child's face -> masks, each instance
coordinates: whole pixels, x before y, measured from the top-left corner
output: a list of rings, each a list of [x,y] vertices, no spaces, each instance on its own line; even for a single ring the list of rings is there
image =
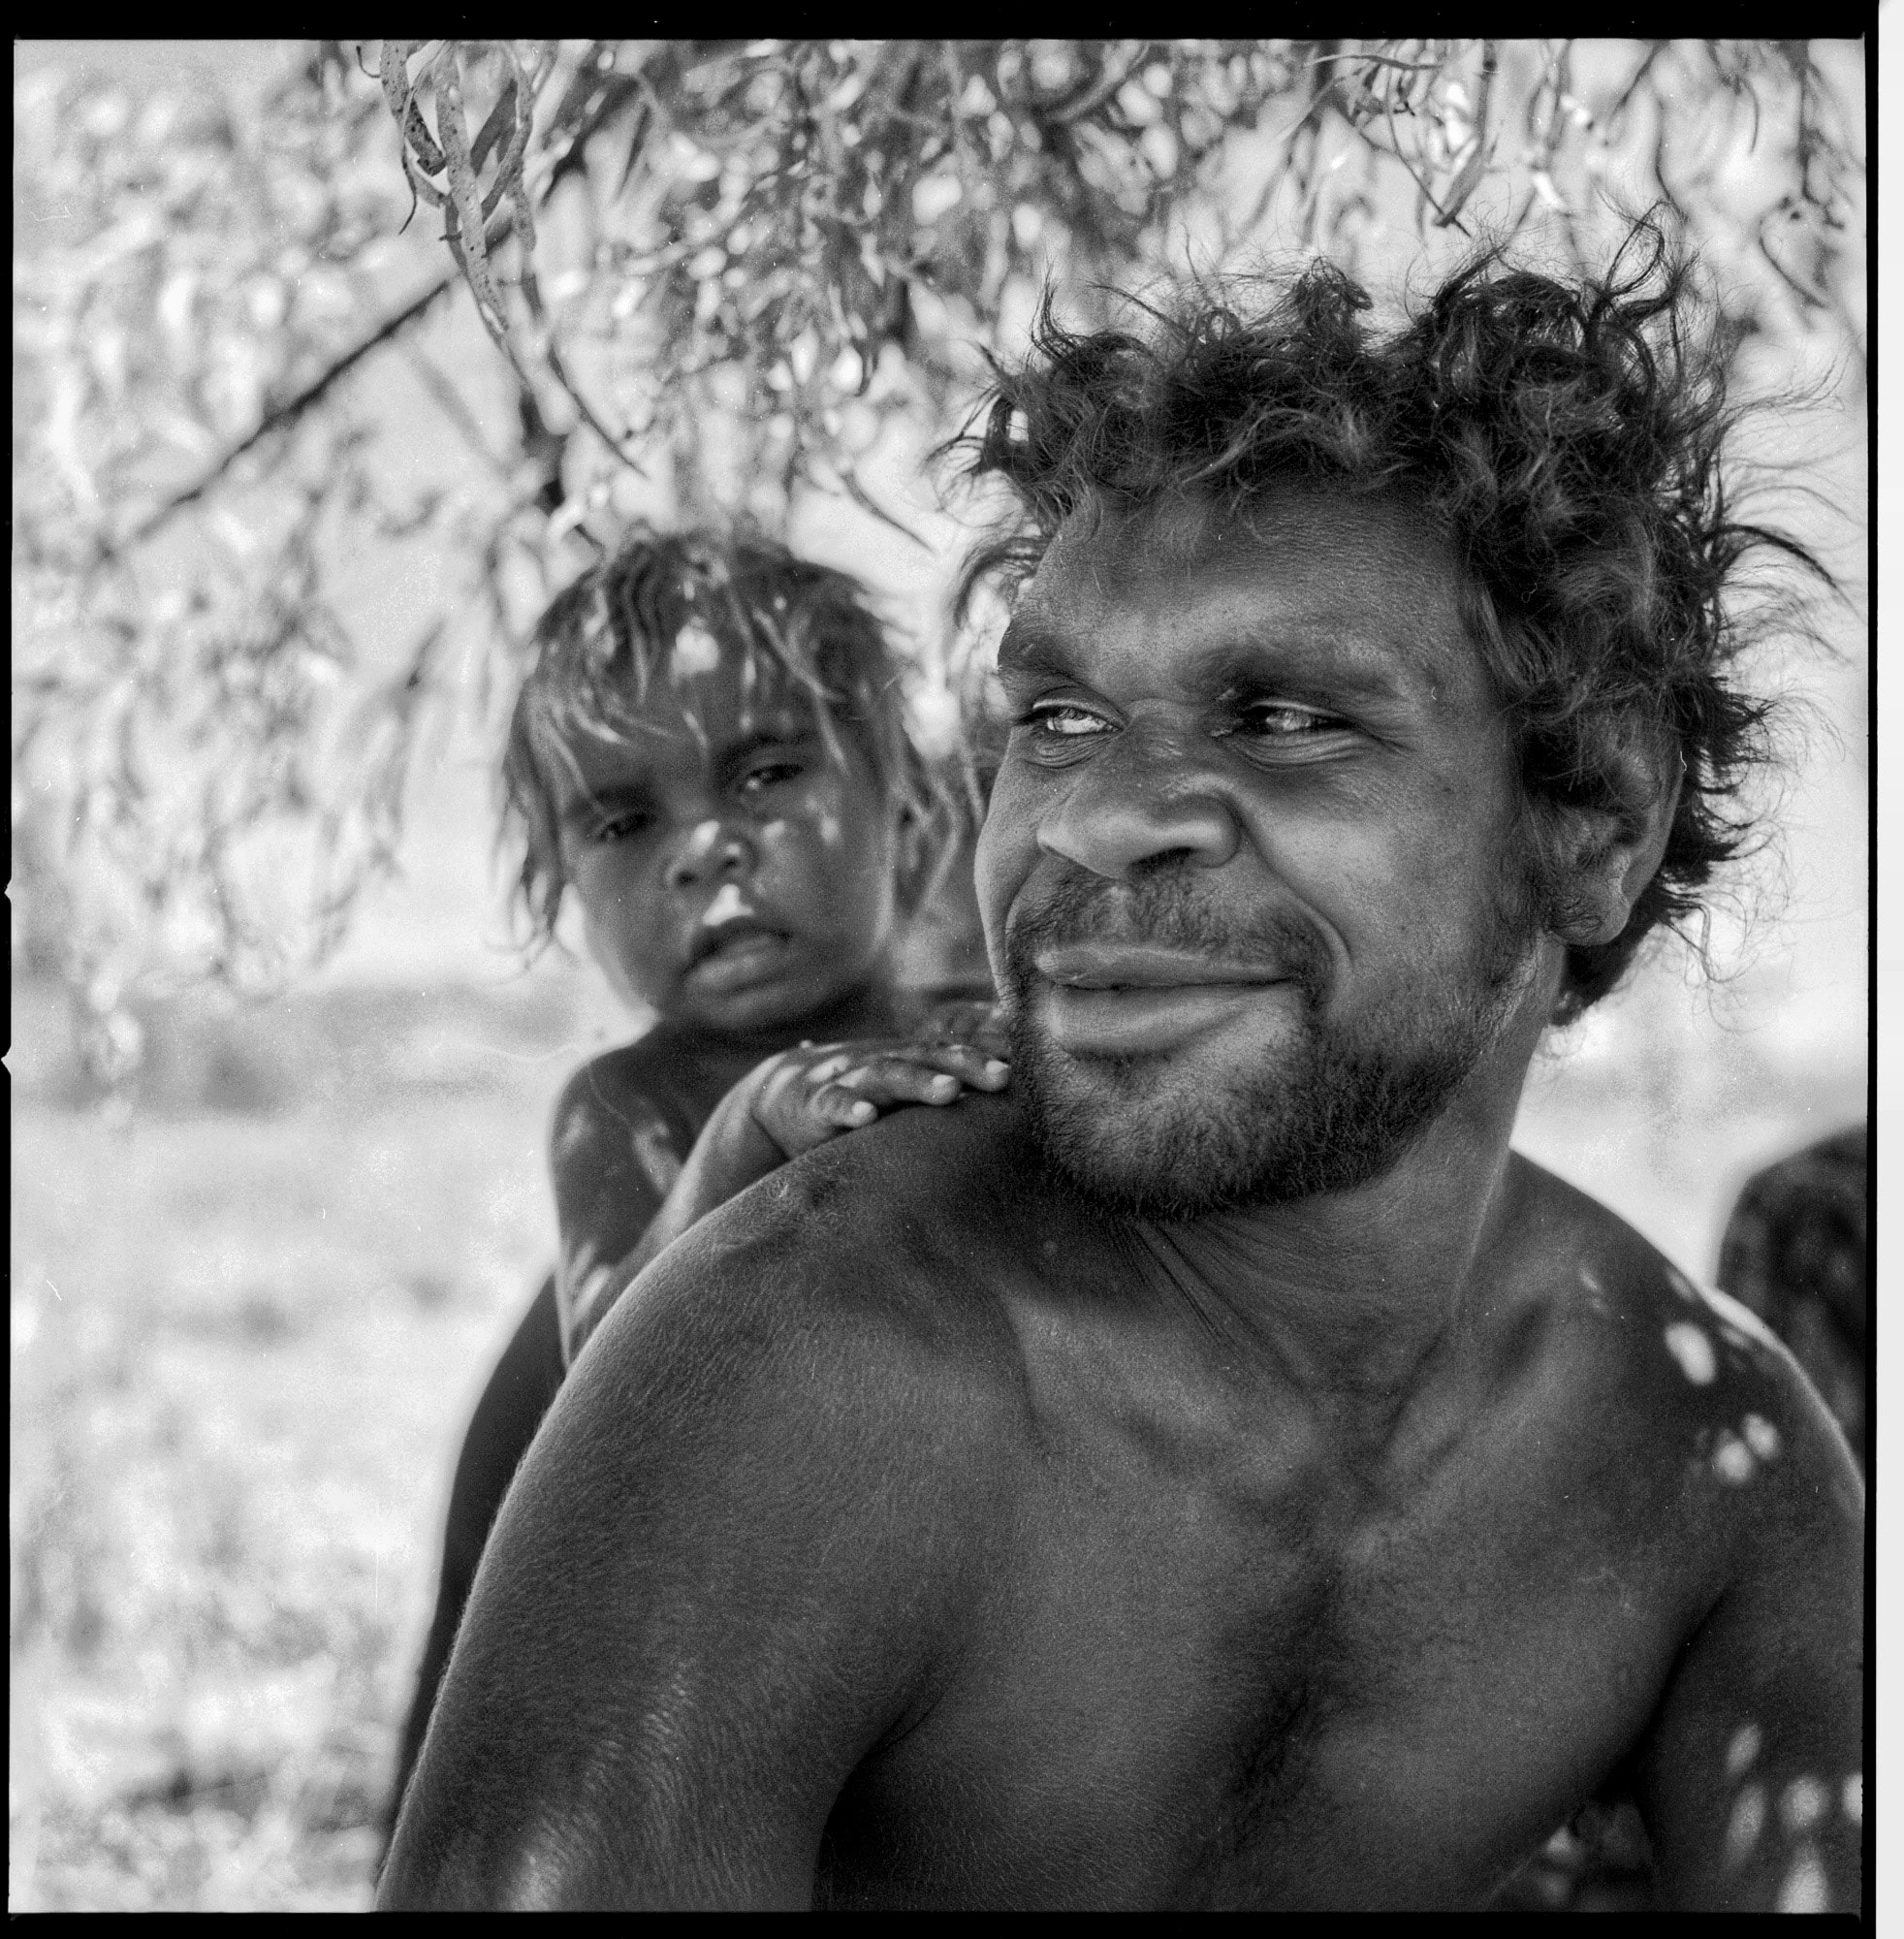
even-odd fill
[[[575,771],[554,764],[566,873],[583,906],[590,952],[620,994],[671,1020],[722,1034],[746,1034],[792,1025],[884,975],[897,926],[897,818],[863,757],[849,747],[844,765],[830,755],[808,706],[768,683],[747,693],[739,677],[738,655],[722,648],[718,663],[671,680],[657,667],[637,723],[616,743],[576,734],[566,744]]]

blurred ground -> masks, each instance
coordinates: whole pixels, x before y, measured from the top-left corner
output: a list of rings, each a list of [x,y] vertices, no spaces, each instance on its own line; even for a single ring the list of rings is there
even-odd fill
[[[343,992],[265,1012],[147,1017],[153,1058],[139,1109],[118,1125],[76,1099],[58,1056],[55,997],[15,991],[12,1514],[15,1578],[10,1909],[347,1908],[369,1904],[372,1829],[430,1595],[449,1459],[482,1378],[553,1247],[538,1149],[555,1087],[587,1049],[559,977],[491,993]]]

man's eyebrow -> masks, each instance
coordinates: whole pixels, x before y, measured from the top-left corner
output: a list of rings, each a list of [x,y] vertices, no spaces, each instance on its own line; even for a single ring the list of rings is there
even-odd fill
[[[1074,668],[1062,637],[1037,622],[1014,619],[1007,626],[1000,642],[997,658],[998,671],[1001,675],[1043,675],[1071,673]]]
[[[1371,652],[1366,642],[1352,630],[1323,624],[1214,646],[1199,662],[1199,678],[1210,687],[1227,692],[1273,683],[1287,690],[1313,689],[1336,695],[1401,699],[1423,683],[1412,656],[1394,652]]]
[[[1280,624],[1272,631],[1213,642],[1194,658],[1196,683],[1213,693],[1226,693],[1273,683],[1288,691],[1311,690],[1346,697],[1403,698],[1420,684],[1434,684],[1415,655],[1396,650],[1375,651],[1356,628],[1322,620]],[[997,668],[1001,677],[1076,676],[1076,661],[1063,635],[1040,623],[1012,621],[1000,640]]]

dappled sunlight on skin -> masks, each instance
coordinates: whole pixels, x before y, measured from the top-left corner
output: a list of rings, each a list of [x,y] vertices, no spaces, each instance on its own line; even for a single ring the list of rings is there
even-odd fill
[[[1763,1787],[1757,1783],[1749,1783],[1741,1788],[1734,1801],[1727,1828],[1725,1845],[1725,1861],[1729,1871],[1741,1868],[1756,1850],[1762,1835],[1766,1821],[1766,1799]]]
[[[711,675],[719,667],[722,650],[714,635],[696,622],[688,621],[677,635],[672,656],[673,675],[677,682]]]
[[[1776,1338],[1759,1317],[1741,1303],[1716,1288],[1700,1287],[1695,1295],[1719,1320],[1728,1337],[1741,1336],[1739,1344],[1763,1349],[1776,1349]]]
[[[690,832],[681,851],[681,862],[698,866],[715,853],[722,838],[722,824],[718,818],[710,817],[697,824]]]
[[[566,1297],[573,1311],[587,1310],[608,1290],[613,1275],[613,1262],[598,1260],[593,1247],[585,1243],[566,1251],[562,1257],[562,1282]]]
[[[555,1148],[557,1158],[570,1154],[589,1135],[589,1128],[586,1116],[579,1111],[567,1116],[555,1133]]]
[[[1726,1366],[1734,1370],[1760,1361],[1768,1350],[1777,1350],[1774,1337],[1756,1315],[1724,1292],[1696,1284],[1674,1268],[1667,1268],[1666,1280],[1678,1300],[1701,1309],[1706,1324],[1677,1319],[1666,1326],[1666,1343],[1689,1381],[1699,1385],[1709,1384],[1721,1372],[1709,1328],[1716,1331],[1725,1349]],[[1760,1416],[1752,1416],[1772,1439],[1770,1448],[1760,1457],[1767,1460],[1777,1452],[1777,1434]],[[1759,1438],[1749,1425],[1746,1431],[1755,1452],[1759,1452]]]
[[[1729,1430],[1723,1431],[1711,1459],[1711,1470],[1723,1480],[1734,1485],[1741,1485],[1751,1479],[1757,1468],[1750,1449]]]
[[[1699,1306],[1717,1326],[1683,1319],[1669,1320],[1661,1336],[1684,1379],[1694,1387],[1723,1389],[1724,1383],[1763,1366],[1763,1350],[1773,1344],[1761,1321],[1725,1294],[1698,1287],[1675,1269],[1667,1268],[1666,1279],[1678,1299]],[[1706,1420],[1694,1433],[1691,1464],[1730,1487],[1744,1486],[1758,1475],[1761,1465],[1778,1460],[1785,1445],[1779,1428],[1761,1413],[1746,1413],[1735,1426]],[[1752,1761],[1746,1754],[1740,1771]],[[1734,1739],[1734,1752],[1743,1737]]]
[[[1828,1908],[1828,1891],[1821,1856],[1809,1836],[1831,1816],[1832,1789],[1820,1776],[1802,1772],[1786,1783],[1776,1796],[1776,1825],[1792,1847],[1789,1865],[1778,1887],[1777,1909],[1783,1912],[1823,1911]],[[1725,1835],[1724,1860],[1728,1871],[1741,1871],[1760,1849],[1773,1815],[1765,1782],[1755,1780],[1741,1784],[1731,1807]],[[1733,1732],[1725,1755],[1727,1783],[1737,1784],[1750,1771],[1763,1750],[1764,1732],[1757,1722],[1747,1721]],[[1855,1772],[1843,1785],[1844,1817],[1856,1825],[1861,1815],[1861,1777]]]
[[[1824,1819],[1829,1809],[1830,1799],[1827,1788],[1819,1778],[1802,1774],[1788,1784],[1779,1800],[1780,1820],[1788,1834],[1796,1835],[1810,1830]]]
[[[1579,1283],[1587,1295],[1589,1306],[1596,1316],[1604,1317],[1609,1313],[1610,1309],[1603,1284],[1589,1267],[1582,1265],[1578,1273]]]
[[[1728,1782],[1736,1782],[1751,1766],[1756,1760],[1762,1745],[1763,1733],[1758,1724],[1750,1722],[1741,1726],[1734,1733],[1728,1748],[1726,1764]]]
[[[1664,1331],[1665,1344],[1679,1365],[1687,1380],[1697,1385],[1710,1384],[1717,1374],[1716,1354],[1709,1337],[1701,1327],[1683,1321],[1670,1324]]]
[[[1776,1427],[1762,1416],[1756,1414],[1748,1414],[1740,1424],[1745,1441],[1753,1452],[1761,1461],[1769,1462],[1777,1457],[1781,1449],[1781,1438]]]
[[[751,913],[737,885],[731,881],[723,883],[702,917],[702,927],[711,928]]]
[[[1776,1910],[1781,1913],[1822,1913],[1829,1910],[1829,1898],[1825,1872],[1818,1852],[1807,1843],[1799,1848],[1781,1885],[1776,1902]]]
[[[1778,1888],[1775,1908],[1781,1912],[1822,1912],[1829,1909],[1829,1891],[1822,1857],[1814,1836],[1832,1817],[1834,1795],[1831,1785],[1816,1774],[1802,1772],[1786,1782],[1775,1797],[1775,1825],[1787,1844],[1789,1853]],[[1724,1862],[1729,1872],[1741,1871],[1758,1853],[1774,1819],[1774,1807],[1763,1781],[1742,1783],[1733,1801],[1725,1832]],[[1745,1723],[1733,1733],[1726,1755],[1727,1781],[1735,1783],[1752,1767],[1763,1746],[1763,1733],[1756,1723]],[[1855,1773],[1845,1779],[1836,1796],[1845,1820],[1855,1827],[1861,1823],[1862,1774]]]
[[[1705,1460],[1715,1478],[1732,1486],[1743,1485],[1755,1477],[1761,1464],[1769,1464],[1780,1456],[1784,1444],[1778,1429],[1761,1415],[1747,1413],[1737,1428],[1720,1427],[1714,1442],[1710,1425],[1700,1428],[1695,1438],[1694,1464]]]
[[[658,1112],[651,1110],[633,1119],[629,1127],[630,1143],[637,1161],[651,1187],[663,1198],[672,1190],[682,1170],[682,1161],[674,1147],[669,1128]]]

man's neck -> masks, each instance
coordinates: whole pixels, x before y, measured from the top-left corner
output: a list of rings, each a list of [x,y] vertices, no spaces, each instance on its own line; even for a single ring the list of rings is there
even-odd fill
[[[1282,1383],[1321,1400],[1401,1406],[1421,1383],[1446,1338],[1486,1324],[1492,1245],[1506,1215],[1516,1076],[1513,1086],[1482,1083],[1466,1092],[1384,1175],[1353,1190],[1250,1207],[1185,1222],[1130,1221],[1127,1227],[1138,1271],[1149,1285],[1185,1300],[1234,1353]]]

